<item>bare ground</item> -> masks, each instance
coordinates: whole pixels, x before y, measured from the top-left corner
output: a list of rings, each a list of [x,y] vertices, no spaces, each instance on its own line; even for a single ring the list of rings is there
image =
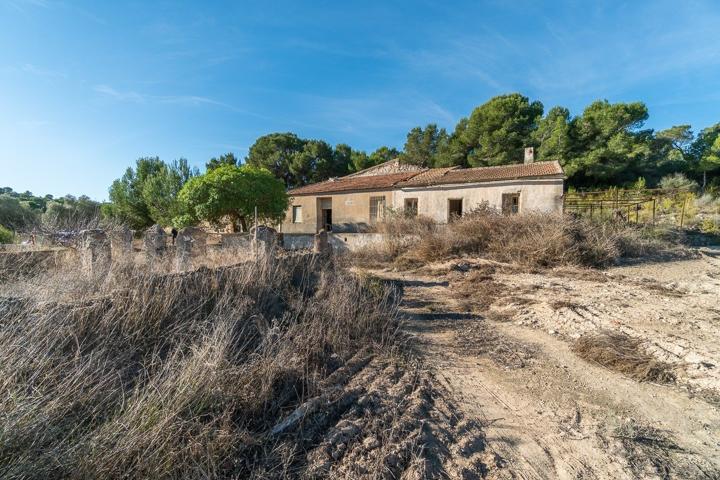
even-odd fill
[[[605,272],[569,269],[528,272],[509,265],[470,259],[433,264],[413,272],[376,271],[372,273],[403,285],[403,309],[407,316],[406,328],[414,337],[417,354],[459,403],[458,415],[481,426],[484,437],[482,468],[476,475],[491,478],[720,478],[720,260],[713,251],[706,251],[694,259],[616,267]],[[670,373],[670,383],[643,382],[599,362],[583,359],[572,349],[580,336],[604,332],[620,333],[634,340],[641,358],[650,357]],[[447,472],[452,478],[463,478],[450,468]]]

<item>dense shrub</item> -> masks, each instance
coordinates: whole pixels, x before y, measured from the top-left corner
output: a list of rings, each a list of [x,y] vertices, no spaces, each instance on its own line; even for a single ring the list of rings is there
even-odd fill
[[[0,244],[4,244],[11,243],[14,241],[14,233],[10,230],[0,225]]]

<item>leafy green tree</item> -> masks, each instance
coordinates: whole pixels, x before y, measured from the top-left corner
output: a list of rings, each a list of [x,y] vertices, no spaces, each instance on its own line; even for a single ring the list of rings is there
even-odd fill
[[[12,195],[14,193],[11,189],[7,189],[5,193],[0,194],[0,225],[12,230],[17,231],[28,230],[37,224],[39,220],[40,212],[31,208],[27,203]]]
[[[314,140],[305,141],[301,150],[291,155],[289,166],[289,170],[293,180],[293,185],[302,185],[324,180],[331,177],[341,175],[346,172],[346,166],[342,167],[336,165],[334,153],[332,146],[326,142]]]
[[[128,167],[124,175],[113,182],[109,190],[110,203],[103,207],[103,214],[127,224],[134,229],[143,229],[153,225],[154,221],[152,217],[148,206],[143,195],[143,190],[146,180],[161,171],[164,167],[164,163],[157,157],[144,157],[137,160],[135,169]]]
[[[647,108],[642,102],[610,104],[607,100],[594,102],[586,108],[581,116],[574,118],[571,125],[573,140],[573,153],[564,163],[565,172],[570,177],[573,184],[582,186],[607,185],[632,182],[647,171],[652,137],[652,132],[639,130],[648,116]]]
[[[303,185],[302,179],[297,179],[291,170],[291,166],[294,156],[303,151],[305,141],[301,139],[294,134],[289,133],[273,133],[259,137],[250,148],[246,160],[246,164],[251,166],[263,168],[267,169],[280,179],[289,187]],[[298,166],[294,168],[300,172],[303,169]]]
[[[472,166],[480,166],[497,165],[522,162],[523,157],[523,148],[534,143],[532,135],[543,112],[543,106],[541,102],[537,101],[530,102],[528,98],[518,93],[496,96],[475,109],[468,120],[464,122],[462,130],[456,132],[456,141],[467,151],[467,163]]]
[[[424,167],[431,167],[435,165],[438,154],[447,148],[449,137],[445,129],[439,127],[435,124],[428,124],[424,129],[420,127],[415,127],[408,133],[403,153],[401,154],[400,158],[403,163],[413,164]]]
[[[398,150],[392,147],[382,146],[377,149],[371,154],[368,156],[365,152],[353,150],[352,152],[350,166],[349,168],[351,172],[356,172],[399,158],[401,154]]]
[[[720,170],[720,122],[701,131],[691,148],[695,159],[695,171],[702,176],[702,188],[705,189],[707,182],[707,174]]]
[[[654,136],[651,140],[650,151],[650,159],[647,174],[648,178],[654,183],[664,176],[674,172],[679,172],[688,173],[692,171],[694,162],[692,147],[694,138],[690,125],[678,125],[665,130],[656,132]]]
[[[532,135],[533,141],[530,143],[537,145],[536,154],[538,160],[556,160],[563,161],[572,155],[573,141],[571,134],[571,119],[569,110],[567,108],[556,106],[549,111],[546,116],[539,120],[537,128]]]
[[[218,157],[214,157],[209,160],[206,164],[206,169],[208,171],[223,165],[231,165],[235,166],[239,165],[239,161],[231,151]]]
[[[148,177],[142,187],[142,196],[153,222],[162,225],[173,225],[173,219],[182,214],[181,205],[178,199],[178,195],[183,185],[191,178],[200,174],[197,170],[190,167],[186,159],[181,158],[169,164],[163,163],[162,167],[154,174]]]
[[[10,230],[0,225],[0,244],[6,244],[13,243],[15,234]]]
[[[128,168],[122,178],[114,181],[109,190],[110,203],[103,206],[103,214],[127,224],[133,229],[144,229],[156,223],[163,225],[171,225],[173,218],[180,214],[180,205],[177,200],[177,196],[184,183],[193,176],[198,174],[197,170],[189,167],[187,160],[181,159],[170,164],[166,164],[157,157],[145,157],[137,160],[135,169]]]
[[[288,198],[283,182],[275,177],[269,170],[249,165],[240,166],[223,165],[204,174],[190,179],[180,191],[179,198],[185,213],[176,219],[175,223],[180,226],[194,224],[202,219],[217,225],[228,219],[233,229],[240,225],[243,231],[247,231],[250,220],[253,216],[255,207],[261,220],[273,223],[282,221],[288,206]]]

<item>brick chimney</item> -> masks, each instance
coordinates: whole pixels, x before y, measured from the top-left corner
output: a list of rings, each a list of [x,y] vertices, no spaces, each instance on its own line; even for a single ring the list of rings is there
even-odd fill
[[[524,150],[524,163],[526,164],[533,163],[535,159],[534,156],[534,147],[526,147]]]

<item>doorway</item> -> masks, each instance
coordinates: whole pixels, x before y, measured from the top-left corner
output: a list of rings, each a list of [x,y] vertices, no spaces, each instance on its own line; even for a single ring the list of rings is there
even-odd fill
[[[327,233],[332,231],[332,208],[324,208],[321,210],[322,214],[322,227]]]
[[[462,203],[462,199],[448,199],[448,221],[452,221],[456,218],[462,216],[463,208]]]
[[[317,231],[323,229],[327,232],[332,231],[333,216],[332,215],[332,198],[317,198]]]

